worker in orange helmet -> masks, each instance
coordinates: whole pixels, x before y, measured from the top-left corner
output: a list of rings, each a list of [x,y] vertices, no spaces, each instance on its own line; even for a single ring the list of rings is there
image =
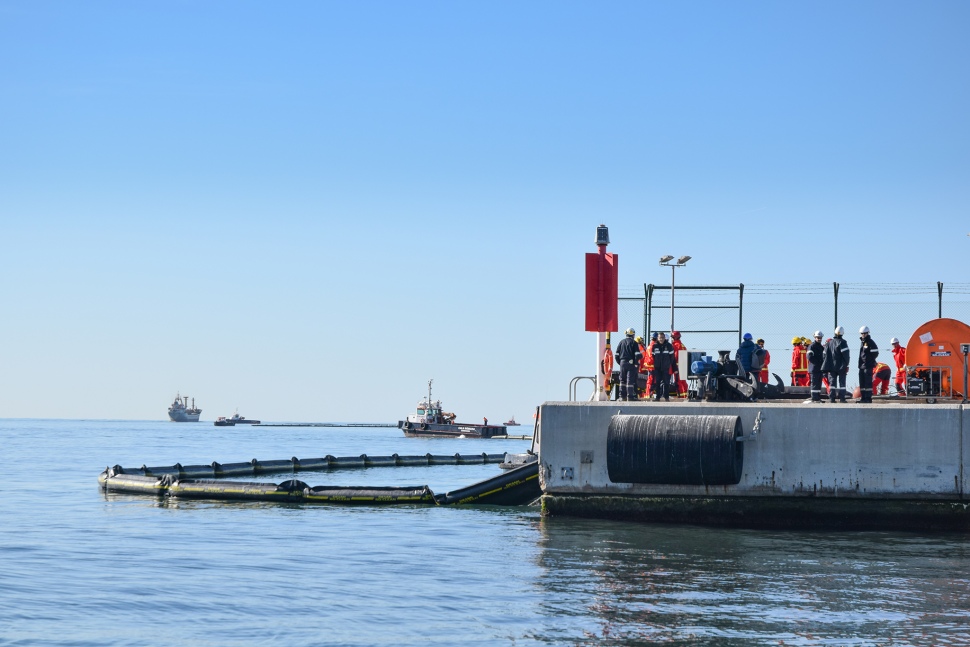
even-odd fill
[[[805,386],[809,385],[809,376],[807,354],[807,339],[797,336],[792,339],[793,350],[792,352],[791,375],[791,386]]]
[[[892,373],[890,367],[884,363],[878,362],[873,370],[873,395],[884,395],[888,394],[889,387],[889,383]]]
[[[688,386],[686,380],[682,380],[679,371],[679,351],[684,350],[688,350],[681,340],[681,334],[676,330],[671,332],[672,344],[674,351],[674,364],[673,368],[674,374],[674,384],[677,392],[673,395],[677,397],[686,398],[688,395]]]
[[[903,396],[906,394],[906,348],[901,346],[898,338],[894,337],[891,340],[892,351],[897,369],[895,377],[895,383],[898,395]]]
[[[764,349],[765,340],[760,338],[755,341],[758,347],[765,350],[760,373],[759,381],[763,384],[767,384],[769,379],[769,374],[770,352]]]

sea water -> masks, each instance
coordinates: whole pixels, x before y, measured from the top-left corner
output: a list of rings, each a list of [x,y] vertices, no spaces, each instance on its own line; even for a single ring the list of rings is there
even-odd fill
[[[970,645],[970,535],[882,532],[779,532],[541,517],[538,507],[359,507],[181,500],[102,493],[95,479],[108,464],[130,467],[338,456],[524,452],[530,440],[410,439],[390,428],[215,427],[208,423],[65,420],[0,420],[3,469],[0,484],[0,645],[221,645],[645,645]],[[340,470],[299,474],[310,485],[427,485],[440,494],[497,474],[497,464]],[[261,479],[279,482],[291,476],[275,475]]]

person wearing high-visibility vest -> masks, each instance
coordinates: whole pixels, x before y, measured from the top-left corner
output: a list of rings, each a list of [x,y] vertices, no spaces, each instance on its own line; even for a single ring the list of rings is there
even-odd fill
[[[671,331],[672,344],[674,351],[674,364],[673,368],[674,374],[674,379],[673,384],[676,390],[675,397],[686,398],[688,395],[688,386],[686,380],[682,380],[679,371],[679,352],[688,350],[681,340],[681,334],[677,331]]]
[[[791,386],[805,386],[809,385],[809,375],[807,353],[808,340],[802,337],[797,336],[792,339],[793,350],[792,352],[791,375]]]
[[[892,375],[892,371],[889,366],[882,362],[878,362],[873,370],[873,384],[872,391],[873,395],[888,395],[890,379]]]
[[[657,340],[658,332],[653,332],[651,336],[651,341],[646,348],[646,356],[643,362],[644,371],[647,375],[646,387],[645,394],[648,398],[653,396],[655,391],[654,370],[654,362],[653,349]]]
[[[894,337],[891,340],[892,351],[897,369],[895,377],[895,383],[898,395],[905,396],[906,392],[906,377],[907,373],[906,366],[906,348],[901,346],[898,338]]]
[[[760,382],[763,384],[767,384],[769,380],[769,374],[770,352],[764,349],[765,340],[760,338],[756,342],[761,349],[765,350],[762,366],[760,373]]]

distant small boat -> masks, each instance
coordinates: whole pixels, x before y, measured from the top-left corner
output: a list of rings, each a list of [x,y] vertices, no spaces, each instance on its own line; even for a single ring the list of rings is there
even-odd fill
[[[512,416],[509,420],[503,423],[506,426],[521,426],[520,423],[515,422],[514,416]]]
[[[234,426],[238,424],[261,424],[260,420],[247,419],[247,418],[240,416],[237,411],[230,417],[221,416],[213,422],[215,426]]]

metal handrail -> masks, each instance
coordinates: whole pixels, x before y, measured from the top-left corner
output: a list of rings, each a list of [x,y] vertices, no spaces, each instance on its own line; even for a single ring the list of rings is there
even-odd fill
[[[569,401],[575,401],[576,397],[576,390],[578,381],[583,380],[589,380],[593,382],[595,391],[596,380],[595,377],[589,376],[576,376],[570,381],[569,386]]]

